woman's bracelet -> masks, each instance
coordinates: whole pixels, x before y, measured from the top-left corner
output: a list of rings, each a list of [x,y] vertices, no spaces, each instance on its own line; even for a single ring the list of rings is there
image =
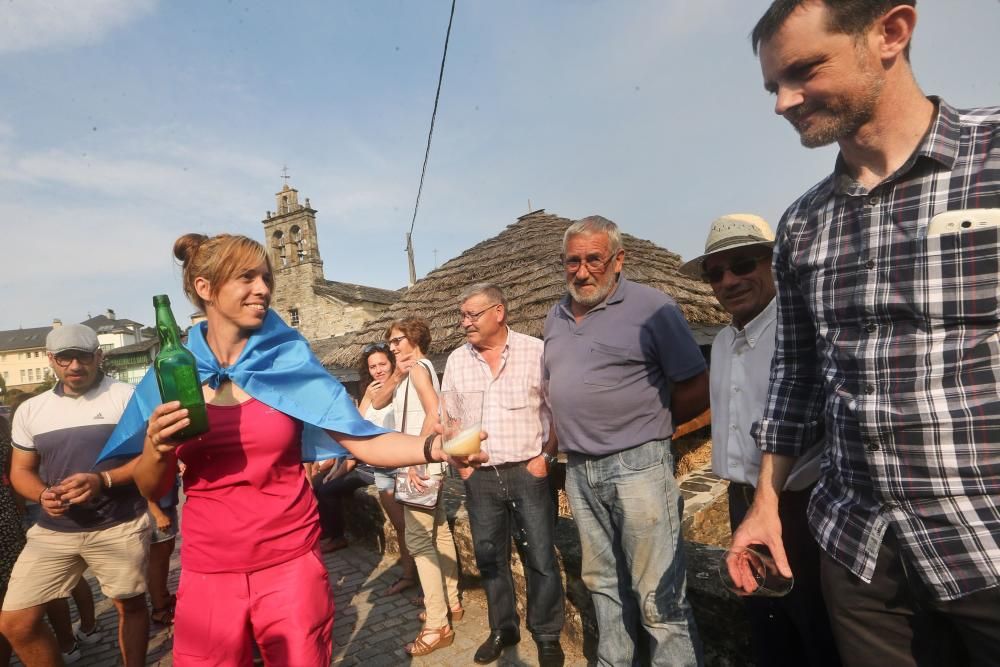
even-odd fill
[[[112,487],[112,479],[109,471],[102,471],[100,474],[104,482],[106,488],[109,489]]]
[[[432,450],[433,442],[437,435],[436,433],[432,433],[427,436],[424,443],[423,452],[426,463],[433,463],[434,461],[432,454]]]

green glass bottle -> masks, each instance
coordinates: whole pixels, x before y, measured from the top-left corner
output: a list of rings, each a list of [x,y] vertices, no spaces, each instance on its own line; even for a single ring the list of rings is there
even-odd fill
[[[154,361],[154,370],[163,403],[176,400],[180,402],[182,407],[188,409],[191,424],[173,436],[177,440],[186,440],[206,432],[208,428],[207,414],[195,358],[181,343],[180,332],[173,315],[168,295],[157,295],[153,297],[156,320],[156,328],[160,343],[160,350]]]

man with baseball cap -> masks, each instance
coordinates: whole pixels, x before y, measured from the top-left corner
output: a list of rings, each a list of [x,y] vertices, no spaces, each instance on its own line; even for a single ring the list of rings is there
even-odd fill
[[[120,620],[119,638],[124,665],[143,665],[147,648],[148,618],[145,603],[145,563],[148,551],[149,527],[145,502],[132,482],[134,460],[121,465],[121,461],[94,464],[133,392],[132,386],[105,376],[101,370],[102,355],[95,332],[87,326],[75,324],[54,328],[46,339],[48,360],[58,380],[53,389],[27,401],[17,410],[12,427],[13,452],[10,477],[16,492],[39,503],[43,510],[36,525],[27,532],[27,543],[14,566],[0,616],[0,633],[7,637],[21,660],[27,665],[60,665],[59,649],[54,636],[42,619],[46,602],[68,596],[86,568],[90,567],[106,596],[114,601]]]
[[[762,457],[750,433],[752,424],[763,416],[774,349],[776,320],[775,289],[771,267],[771,255],[775,237],[767,222],[754,214],[729,214],[712,222],[703,254],[681,266],[680,271],[709,283],[722,307],[732,315],[732,324],[721,331],[713,342],[710,371],[710,391],[712,414],[713,472],[729,481],[729,510],[732,528],[738,527],[752,502]],[[779,504],[782,533],[795,576],[793,590],[783,598],[745,597],[756,664],[764,666],[783,665],[840,665],[820,588],[818,546],[809,534],[806,511],[810,494],[819,474],[819,447],[817,442],[796,463],[786,483]]]

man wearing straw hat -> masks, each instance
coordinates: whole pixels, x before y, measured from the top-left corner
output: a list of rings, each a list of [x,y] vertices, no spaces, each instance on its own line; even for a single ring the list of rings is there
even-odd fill
[[[722,307],[732,316],[732,324],[720,331],[713,342],[710,369],[710,388],[712,415],[712,469],[717,475],[730,481],[728,493],[731,528],[740,525],[752,501],[762,457],[750,433],[753,422],[762,418],[767,396],[776,325],[775,287],[770,264],[775,236],[765,219],[749,214],[729,214],[712,222],[702,255],[682,265],[679,272],[708,282]],[[809,532],[806,512],[810,494],[819,475],[819,455],[822,448],[816,444],[797,460],[780,496],[779,512],[785,546],[796,578],[791,592],[782,598],[747,597],[744,604],[750,626],[755,660],[758,665],[840,665],[822,596],[819,577],[819,549]]]
[[[490,432],[490,441],[482,445],[490,455],[490,464],[478,470],[460,471],[466,485],[466,502],[473,535],[475,555],[487,599],[490,635],[473,656],[477,664],[489,664],[499,659],[504,648],[519,641],[519,621],[510,564],[510,546],[512,533],[524,565],[527,594],[527,626],[536,641],[540,667],[561,667],[565,659],[559,640],[564,621],[564,601],[562,581],[553,546],[555,515],[548,476],[549,467],[555,460],[556,444],[552,432],[551,415],[542,391],[542,341],[511,330],[507,323],[507,302],[499,286],[483,283],[468,287],[459,297],[458,324],[466,332],[467,343],[451,353],[443,376],[442,391],[483,391],[482,427]]]

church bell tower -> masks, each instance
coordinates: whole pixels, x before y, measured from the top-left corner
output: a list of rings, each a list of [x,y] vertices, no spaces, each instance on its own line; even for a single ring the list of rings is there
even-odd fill
[[[298,191],[286,183],[276,195],[276,212],[268,211],[266,218],[262,222],[265,228],[265,242],[279,285],[284,281],[308,284],[324,279],[323,266],[318,247],[315,216],[316,210],[311,208],[307,197],[304,205],[299,203]]]

